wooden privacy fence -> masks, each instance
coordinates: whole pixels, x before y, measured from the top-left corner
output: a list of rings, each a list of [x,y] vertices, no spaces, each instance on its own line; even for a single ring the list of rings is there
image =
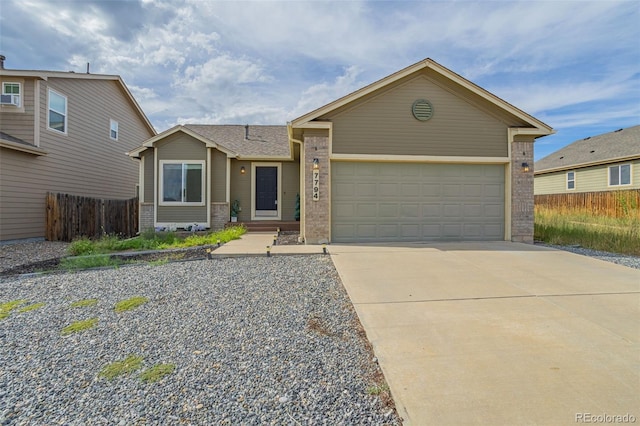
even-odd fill
[[[576,209],[589,211],[595,215],[604,215],[612,217],[622,217],[640,214],[640,189],[634,190],[605,191],[597,192],[573,193],[535,195],[535,206],[542,206],[557,209]]]
[[[83,236],[90,237],[98,237],[105,234],[112,234],[127,237],[135,235],[138,229],[138,199],[117,200],[101,199],[56,193],[47,193],[46,204],[46,229],[45,239],[52,241],[71,241],[75,238]]]

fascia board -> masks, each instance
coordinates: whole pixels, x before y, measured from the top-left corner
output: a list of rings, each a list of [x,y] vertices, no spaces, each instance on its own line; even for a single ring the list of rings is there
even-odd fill
[[[620,157],[604,160],[585,163],[581,163],[563,166],[554,168],[539,170],[534,171],[534,175],[540,175],[564,171],[584,168],[603,165],[618,163],[628,161],[640,160],[640,155],[634,155],[628,156]]]

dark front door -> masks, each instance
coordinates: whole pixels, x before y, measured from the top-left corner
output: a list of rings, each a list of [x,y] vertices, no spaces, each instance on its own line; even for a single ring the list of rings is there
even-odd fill
[[[278,168],[276,167],[263,166],[255,168],[256,190],[255,194],[256,198],[256,215],[260,212],[265,212],[277,213],[277,191],[278,185],[277,178],[278,174],[277,172]]]

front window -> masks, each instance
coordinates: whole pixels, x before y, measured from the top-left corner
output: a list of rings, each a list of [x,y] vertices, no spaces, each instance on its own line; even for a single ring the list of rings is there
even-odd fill
[[[65,133],[67,132],[67,98],[52,90],[49,90],[48,107],[48,127],[53,130]]]
[[[113,120],[110,120],[110,138],[114,140],[118,140],[119,125],[117,121]]]
[[[200,205],[204,205],[204,161],[192,162],[161,161],[161,203],[167,205],[185,204]]]
[[[567,173],[567,188],[568,190],[572,190],[575,189],[575,172],[573,171]]]
[[[12,105],[17,107],[21,107],[21,87],[20,83],[4,82],[2,85],[2,90],[1,103],[4,105]]]
[[[609,185],[612,186],[631,185],[631,164],[625,164],[623,165],[609,166]]]

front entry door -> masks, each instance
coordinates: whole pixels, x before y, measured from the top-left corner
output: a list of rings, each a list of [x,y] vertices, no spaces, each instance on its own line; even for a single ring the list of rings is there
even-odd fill
[[[278,217],[278,167],[274,166],[256,166],[255,171],[255,213],[256,217]]]

